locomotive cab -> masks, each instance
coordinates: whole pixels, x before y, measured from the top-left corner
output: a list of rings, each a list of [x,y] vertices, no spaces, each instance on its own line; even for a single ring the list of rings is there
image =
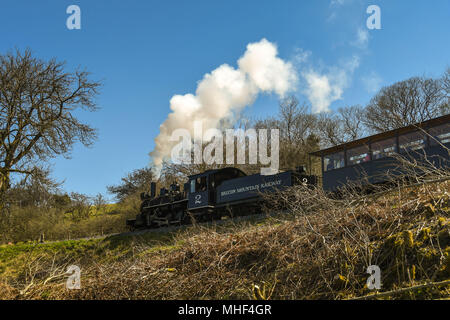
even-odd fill
[[[201,209],[206,209],[213,208],[216,200],[215,197],[215,189],[224,181],[240,177],[247,176],[244,172],[236,168],[228,167],[230,168],[226,168],[215,170],[210,170],[198,175],[194,175],[189,177],[188,207],[190,211],[197,211]]]
[[[206,207],[210,204],[209,201],[208,186],[209,188],[209,174],[199,175],[192,177],[189,181],[189,195],[188,197],[189,203],[188,207],[191,209],[196,209]]]

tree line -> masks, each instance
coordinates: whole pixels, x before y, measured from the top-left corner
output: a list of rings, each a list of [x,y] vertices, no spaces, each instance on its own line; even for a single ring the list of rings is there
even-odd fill
[[[52,208],[81,219],[89,216],[89,207],[106,205],[101,195],[94,198],[78,193],[67,194],[60,190],[60,184],[50,178],[50,171],[47,167],[48,161],[57,156],[69,157],[75,143],[79,142],[85,146],[90,146],[97,138],[97,130],[78,118],[79,111],[94,112],[98,109],[96,101],[102,83],[91,79],[91,74],[85,70],[68,71],[65,62],[60,62],[55,59],[45,60],[35,57],[29,49],[23,51],[15,50],[0,56],[0,219],[18,208]],[[311,105],[291,95],[280,101],[277,115],[263,119],[241,119],[237,126],[243,128],[280,129],[280,169],[294,168],[299,165],[315,166],[309,162],[308,153],[326,147],[343,143],[368,135],[393,129],[449,113],[450,95],[450,67],[439,78],[419,76],[400,81],[380,89],[365,106],[357,105],[340,107],[334,112],[316,114],[311,112]],[[127,174],[118,184],[107,187],[109,193],[116,197],[118,203],[126,203],[127,214],[139,208],[139,193],[147,191],[151,181],[156,180],[150,167],[145,167]],[[174,181],[183,182],[188,175],[216,167],[207,165],[180,165],[166,162],[158,180],[158,187],[166,186]],[[259,172],[259,165],[236,165],[248,173]]]
[[[290,96],[280,101],[277,115],[263,119],[241,119],[237,126],[245,130],[249,128],[262,129],[279,129],[280,135],[280,169],[293,169],[300,165],[310,167],[312,172],[319,173],[320,164],[317,159],[309,159],[309,153],[320,149],[345,143],[366,136],[417,123],[449,113],[450,97],[449,85],[450,79],[450,68],[448,68],[441,77],[436,78],[418,77],[413,77],[382,88],[371,98],[366,106],[356,105],[339,107],[336,111],[327,113],[312,113],[310,105],[294,96]],[[194,164],[187,165],[181,164],[174,164],[167,162],[164,166],[159,182],[163,185],[168,184],[172,181],[182,182],[189,175],[215,168],[227,166],[226,164],[220,165]],[[248,173],[258,173],[261,165],[237,164],[236,166]]]

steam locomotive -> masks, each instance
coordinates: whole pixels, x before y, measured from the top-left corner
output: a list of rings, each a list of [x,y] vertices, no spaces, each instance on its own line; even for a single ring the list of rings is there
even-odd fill
[[[138,229],[156,228],[164,226],[190,224],[193,220],[198,222],[218,220],[225,216],[239,216],[259,213],[263,202],[262,193],[271,192],[299,184],[313,186],[317,185],[317,177],[312,175],[306,175],[304,167],[300,167],[272,175],[264,175],[256,174],[248,176],[240,169],[232,167],[223,168],[209,171],[189,176],[181,191],[179,184],[173,183],[169,189],[161,188],[158,196],[156,196],[156,184],[152,182],[150,188],[150,193],[141,193],[142,202],[140,212],[135,219],[129,219],[125,222],[131,230]]]
[[[210,170],[190,177],[181,192],[178,184],[172,184],[169,190],[161,189],[159,196],[156,196],[156,184],[152,182],[150,194],[141,194],[142,204],[140,212],[135,219],[126,220],[129,228],[151,228],[174,224],[188,224],[193,219],[200,221],[219,219],[224,216],[236,216],[256,213],[261,209],[262,200],[261,193],[274,191],[302,183],[311,186],[317,186],[318,176],[306,175],[303,167],[268,176],[264,176],[257,174],[248,176],[237,168],[230,167],[225,169]],[[450,113],[443,116],[378,134],[310,153],[311,156],[321,157],[321,186],[326,193],[339,193],[339,189],[353,182],[361,182],[361,190],[370,189],[372,185],[390,183],[390,176],[399,178],[405,175],[394,154],[398,154],[420,164],[446,170],[450,170]]]

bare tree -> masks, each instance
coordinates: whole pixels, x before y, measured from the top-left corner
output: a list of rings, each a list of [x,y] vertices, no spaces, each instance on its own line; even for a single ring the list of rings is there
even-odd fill
[[[305,104],[300,104],[298,100],[295,96],[289,96],[281,101],[279,105],[279,116],[278,118],[280,131],[280,138],[283,140],[287,140],[290,144],[295,143],[305,143],[307,138],[314,130],[316,125],[317,117],[309,112],[309,106]]]
[[[348,142],[362,137],[367,133],[367,129],[364,123],[364,109],[362,106],[356,105],[354,106],[342,107],[338,109],[338,113],[326,113],[319,115],[318,123],[319,135],[321,137],[322,147],[326,147],[333,146]]]
[[[8,53],[0,56],[0,197],[10,188],[10,173],[34,174],[32,168],[38,163],[58,155],[68,156],[75,141],[79,141],[86,146],[90,145],[96,137],[95,129],[79,121],[73,112],[79,108],[94,112],[97,108],[93,100],[100,84],[88,79],[89,73],[84,71],[69,73],[64,70],[65,63],[59,62],[53,59],[47,62],[34,57],[29,49],[21,53],[18,49],[15,53]]]
[[[66,213],[70,213],[71,216],[73,220],[79,220],[88,218],[90,213],[90,208],[92,204],[92,199],[88,196],[80,193],[72,192],[70,195],[71,200],[70,205],[71,206],[67,209]]]
[[[57,194],[62,183],[55,180],[50,176],[50,170],[43,168],[33,168],[33,174],[26,175],[9,189],[6,194],[5,202],[9,204],[15,204],[19,206],[33,206],[37,207],[50,206],[53,204],[53,197]]]
[[[121,179],[122,181],[120,184],[107,187],[108,192],[115,195],[118,200],[121,201],[125,200],[128,196],[135,195],[141,192],[148,191],[153,178],[153,174],[151,168],[145,167],[146,168],[138,169],[134,170]]]
[[[98,210],[103,210],[106,206],[107,202],[104,196],[100,193],[98,193],[93,199],[93,204],[96,208]]]
[[[291,144],[295,138],[294,136],[297,123],[297,118],[301,111],[299,109],[299,103],[296,97],[292,96],[284,99],[280,104],[280,126],[282,138],[287,139]]]
[[[365,135],[367,131],[364,122],[364,108],[359,105],[353,105],[355,106],[343,107],[338,109],[339,116],[342,124],[342,133],[346,142],[358,139]]]
[[[301,104],[295,96],[290,96],[280,101],[279,106],[279,114],[275,117],[257,121],[253,124],[256,129],[280,129],[280,165],[281,169],[286,169],[293,168],[299,165],[309,165],[308,153],[316,150],[319,146],[318,121],[318,117],[310,112],[310,107],[306,104]]]
[[[448,114],[446,113],[450,112],[450,67],[448,67],[441,80],[442,81],[442,85],[443,91],[447,101],[443,107],[441,112],[445,114]]]
[[[378,94],[371,100],[366,109],[364,121],[368,128],[375,132],[382,132],[424,121],[439,116],[442,112],[442,108],[445,104],[447,99],[443,93],[441,80],[421,77],[414,77],[403,81],[398,82],[388,87],[382,88]]]
[[[444,87],[447,93],[450,93],[450,68],[449,66],[444,74],[443,79],[444,83]]]

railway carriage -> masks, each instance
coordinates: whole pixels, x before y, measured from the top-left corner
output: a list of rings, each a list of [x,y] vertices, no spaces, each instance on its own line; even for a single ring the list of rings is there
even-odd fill
[[[351,183],[357,184],[363,188],[376,184],[385,183],[398,176],[402,176],[406,173],[399,164],[397,154],[423,164],[428,161],[438,168],[449,168],[450,162],[448,148],[450,148],[450,115],[444,116],[401,128],[374,135],[311,153],[310,155],[321,158],[322,176],[322,186],[325,191],[334,192]]]

